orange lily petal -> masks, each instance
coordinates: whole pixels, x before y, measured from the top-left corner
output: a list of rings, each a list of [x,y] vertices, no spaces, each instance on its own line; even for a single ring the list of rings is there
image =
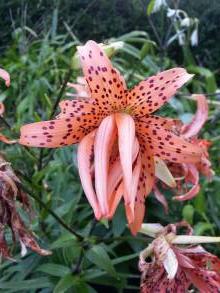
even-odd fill
[[[158,109],[171,98],[182,85],[192,78],[193,75],[187,73],[185,69],[181,68],[175,68],[165,71],[153,76],[146,80],[141,82],[130,91],[127,97],[127,101],[132,108],[136,116],[142,116],[154,112]]]
[[[1,141],[7,144],[14,144],[18,141],[14,140],[11,140],[2,134],[0,132],[0,141]]]
[[[165,213],[168,213],[168,205],[167,201],[165,197],[160,191],[157,187],[156,184],[155,184],[153,188],[154,195],[155,197],[163,206]]]
[[[5,111],[5,108],[3,103],[1,101],[0,104],[0,116],[2,116]]]
[[[8,88],[10,85],[10,76],[6,70],[5,72],[5,70],[0,68],[0,76],[3,80],[4,78],[5,84]]]
[[[135,124],[133,119],[130,115],[123,113],[119,113],[121,114],[115,114],[115,117],[118,130],[118,137],[119,151],[121,164],[123,172],[124,184],[125,190],[124,194],[125,200],[125,204],[130,204],[132,196],[131,192],[132,176],[132,157],[133,147],[135,139]]]
[[[25,125],[21,127],[21,136],[19,142],[21,144],[29,146],[42,147],[54,148],[73,144],[78,143],[81,139],[95,128],[98,122],[96,119],[92,120],[89,119],[85,121],[82,117],[76,117],[72,118],[65,118],[54,120],[34,123]]]
[[[192,122],[187,125],[185,125],[183,126],[181,134],[182,134],[184,138],[189,138],[197,135],[198,133],[201,129],[208,118],[208,104],[205,96],[203,95],[193,95],[193,97],[197,102],[197,109],[196,113],[193,118]]]
[[[110,165],[108,179],[108,191],[109,199],[116,188],[123,177],[123,173],[121,164],[120,159],[118,156],[113,162],[110,162]],[[138,154],[139,150],[139,144],[137,138],[136,138],[134,142],[134,144],[132,152],[132,162],[134,162]]]
[[[95,184],[96,192],[100,207],[103,216],[107,217],[109,213],[108,199],[107,190],[107,183],[109,164],[109,160],[112,146],[113,146],[116,135],[116,128],[114,114],[103,119],[97,131],[95,139],[94,148],[94,156],[95,164],[94,162],[95,170]]]
[[[125,106],[125,99],[123,99],[123,95],[125,91],[124,85],[125,83],[122,76],[119,75],[118,71],[113,68],[110,61],[103,50],[98,44],[93,41],[89,41],[83,46],[79,46],[78,49],[83,70],[85,76],[91,92],[92,98],[96,100],[103,109],[107,111],[112,109],[112,107]]]
[[[134,222],[135,213],[134,208],[135,210],[135,203],[139,181],[141,170],[141,156],[139,155],[137,159],[137,160],[133,173],[132,183],[130,187],[131,191],[131,194],[130,203],[126,205],[125,203],[126,210],[126,214],[128,222],[128,224]]]
[[[108,217],[110,219],[112,218],[121,199],[123,195],[124,191],[124,187],[123,182],[121,182],[117,189],[113,193],[110,198],[109,203],[110,209]]]
[[[169,130],[175,131],[177,130],[181,131],[180,130],[183,124],[179,119],[175,119],[169,118],[153,115],[148,115],[138,118],[138,121],[141,121],[146,123],[150,125],[152,124],[156,126],[157,127],[163,127]]]
[[[133,222],[129,224],[129,229],[130,228],[133,235],[137,235],[136,234],[140,229],[143,222],[144,217],[145,213],[145,198],[151,191],[153,187],[155,178],[154,171],[155,173],[154,163],[154,159],[152,155],[151,148],[150,150],[144,140],[141,137],[138,139],[140,144],[141,162],[142,162],[141,171],[139,179],[139,184],[138,184],[136,201],[134,211],[134,220]]]
[[[140,229],[144,219],[145,211],[145,204],[143,199],[144,197],[144,190],[139,190],[137,196],[137,198],[134,211],[134,221],[128,225],[130,229],[132,234],[134,235],[138,234],[137,233]]]
[[[91,157],[93,154],[93,150],[95,135],[95,130],[84,137],[81,141],[78,147],[78,153],[77,157],[78,159],[78,163],[79,173],[83,189],[91,206],[92,206],[94,212],[97,219],[100,219],[101,215],[101,214],[96,195],[93,187],[93,183],[91,173]]]
[[[103,117],[104,116],[103,112],[101,112],[96,103],[89,100],[81,99],[76,99],[72,100],[64,100],[59,103],[59,106],[61,110],[61,113],[55,118],[66,118],[70,117],[70,118],[74,117],[78,117],[82,116],[83,119],[99,119]]]
[[[145,140],[154,154],[162,159],[173,162],[187,162],[191,163],[195,162],[199,162],[203,153],[203,149],[197,145],[189,143],[182,138],[174,134],[169,130],[155,124],[151,124],[146,122],[136,122],[136,127],[137,131]]]
[[[174,197],[174,199],[180,201],[189,200],[193,198],[198,194],[200,190],[199,179],[199,173],[195,165],[191,164],[184,164],[184,167],[187,174],[186,175],[185,182],[187,183],[191,183],[192,185],[191,189],[187,192],[185,194],[179,195]]]

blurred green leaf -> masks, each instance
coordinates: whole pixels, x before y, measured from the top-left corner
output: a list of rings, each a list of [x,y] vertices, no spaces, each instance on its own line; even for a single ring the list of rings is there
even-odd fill
[[[194,208],[192,205],[188,204],[184,206],[183,209],[182,213],[183,219],[187,221],[188,223],[192,225],[193,224]]]
[[[111,260],[108,255],[104,248],[100,245],[94,245],[86,254],[86,256],[89,260],[100,268],[104,270],[110,275],[116,278],[118,278],[118,276],[115,270]]]
[[[155,3],[155,0],[150,0],[150,1],[147,7],[147,14],[148,16],[153,12]]]
[[[51,263],[47,263],[42,265],[37,268],[37,271],[43,272],[50,275],[59,277],[63,277],[71,272],[69,268],[65,266],[60,264]]]

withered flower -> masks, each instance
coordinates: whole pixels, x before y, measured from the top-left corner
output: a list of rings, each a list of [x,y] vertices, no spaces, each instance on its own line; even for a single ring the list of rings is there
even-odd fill
[[[31,208],[30,203],[26,194],[21,187],[20,181],[14,172],[10,165],[10,163],[5,160],[1,154],[0,156],[0,255],[5,258],[12,259],[11,253],[5,236],[7,228],[9,228],[12,234],[12,238],[14,242],[18,240],[21,246],[21,254],[23,257],[26,253],[26,247],[27,247],[41,255],[47,255],[51,254],[51,252],[40,248],[32,232],[26,226],[19,213],[19,207],[31,217]]]
[[[216,256],[206,251],[200,244],[205,243],[215,243],[220,242],[220,237],[200,236],[196,236],[192,235],[192,228],[185,222],[181,222],[176,224],[171,224],[165,227],[164,227],[159,224],[143,224],[140,232],[141,232],[151,237],[155,238],[147,248],[140,253],[139,269],[142,273],[141,280],[140,292],[143,293],[159,292],[163,293],[174,292],[182,293],[187,292],[192,286],[197,289],[202,293],[218,293],[220,286],[220,259]],[[185,226],[187,229],[185,235],[177,235],[177,228]]]

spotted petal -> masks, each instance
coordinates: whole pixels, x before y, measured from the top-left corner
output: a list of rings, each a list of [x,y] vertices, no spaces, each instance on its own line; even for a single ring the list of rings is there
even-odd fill
[[[118,71],[113,68],[110,61],[103,50],[98,44],[93,41],[89,41],[83,46],[79,46],[78,49],[83,70],[87,82],[89,86],[92,98],[96,100],[103,109],[104,110],[109,110],[113,107],[125,105],[126,100],[122,98],[125,90],[124,85],[125,83],[123,77],[119,75]]]
[[[203,149],[195,144],[191,144],[167,129],[163,128],[162,126],[158,126],[155,124],[151,124],[146,122],[136,122],[136,128],[138,132],[145,140],[154,154],[162,159],[173,162],[188,162],[190,163],[199,162],[203,153]]]
[[[25,125],[26,126],[21,127],[21,136],[19,142],[21,144],[29,146],[54,148],[73,144],[78,143],[81,139],[95,128],[98,122],[96,119],[92,120],[89,119],[85,121],[82,117],[75,117],[71,118],[65,118],[48,121],[34,123]]]
[[[192,78],[193,75],[187,73],[185,69],[181,68],[174,68],[169,70],[165,71],[153,76],[146,80],[141,82],[130,91],[128,97],[127,95],[127,100],[130,108],[134,109],[134,113],[138,116],[142,116],[156,111],[173,96],[180,87],[185,83]]]

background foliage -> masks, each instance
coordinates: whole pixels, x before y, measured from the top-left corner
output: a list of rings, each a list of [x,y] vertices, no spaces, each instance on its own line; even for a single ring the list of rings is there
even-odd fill
[[[162,110],[161,115],[178,116],[184,121],[188,121],[195,110],[195,104],[186,98],[191,93],[207,93],[210,105],[209,120],[204,129],[202,135],[213,142],[210,153],[216,175],[211,183],[202,179],[202,190],[195,200],[184,203],[174,203],[168,193],[170,210],[167,216],[152,195],[147,199],[147,207],[146,221],[165,224],[186,218],[193,226],[196,234],[219,235],[220,227],[219,213],[220,207],[219,187],[220,183],[219,153],[220,105],[218,90],[220,60],[219,55],[220,48],[218,40],[220,6],[218,0],[183,1],[167,1],[173,9],[177,4],[188,13],[189,17],[199,17],[199,46],[191,47],[188,38],[182,47],[175,39],[168,47],[168,39],[176,34],[172,23],[166,16],[166,11],[162,8],[156,13],[146,15],[149,1],[129,0],[95,0],[25,1],[0,1],[0,40],[1,66],[10,72],[13,85],[8,89],[1,90],[0,100],[5,101],[7,122],[13,127],[11,132],[4,125],[4,133],[17,138],[21,124],[33,121],[46,120],[51,114],[55,102],[60,93],[61,87],[70,70],[72,57],[78,44],[89,39],[105,42],[122,41],[126,44],[115,55],[112,60],[115,66],[122,72],[130,86],[158,71],[177,65],[184,65],[188,71],[197,74],[192,82],[186,87],[166,106]],[[42,257],[30,252],[21,260],[18,247],[11,244],[18,263],[3,261],[0,266],[0,292],[103,292],[138,292],[139,274],[137,268],[138,252],[147,245],[148,239],[138,236],[134,239],[127,230],[123,206],[119,207],[113,221],[108,223],[96,223],[93,219],[92,211],[86,200],[80,185],[75,158],[75,147],[52,150],[32,149],[31,153],[19,146],[4,147],[1,143],[1,149],[20,177],[32,200],[36,216],[32,223],[32,228],[42,246],[52,250],[52,256]],[[81,72],[72,70],[70,80],[74,81]],[[212,248],[212,252],[219,253],[220,247]],[[79,237],[74,236],[71,229],[78,232]],[[59,221],[55,218],[53,212],[59,217]],[[166,38],[168,29],[171,33]]]

